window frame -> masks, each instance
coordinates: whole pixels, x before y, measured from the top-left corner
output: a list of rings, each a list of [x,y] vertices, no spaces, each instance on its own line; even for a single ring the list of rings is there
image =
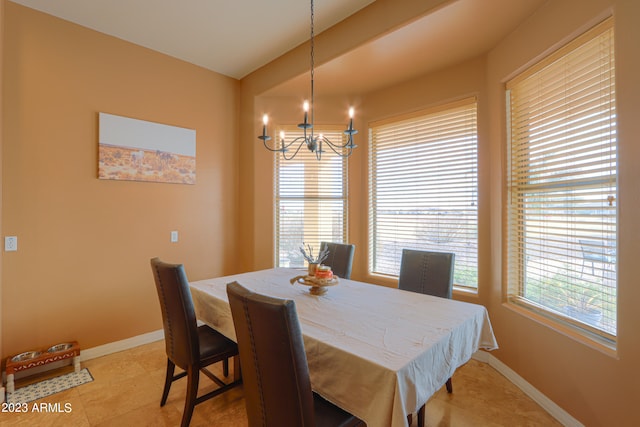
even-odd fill
[[[342,218],[341,231],[342,239],[337,239],[328,234],[321,234],[306,240],[307,233],[303,233],[304,237],[300,239],[295,248],[291,247],[290,251],[295,252],[292,256],[299,256],[298,248],[304,243],[311,244],[315,256],[319,250],[321,241],[330,241],[338,243],[347,243],[349,230],[349,172],[348,159],[340,157],[330,151],[323,153],[321,160],[317,159],[313,153],[307,152],[307,147],[302,147],[294,159],[290,160],[283,159],[281,153],[275,152],[273,158],[273,170],[274,176],[273,180],[274,234],[274,263],[275,267],[290,265],[282,265],[281,243],[284,239],[281,233],[281,202],[286,201],[297,201],[315,203],[342,201],[341,213]],[[281,196],[279,189],[281,173],[280,165],[293,165],[302,161],[312,166],[311,175],[332,161],[339,161],[341,165],[341,186],[340,197],[323,194],[332,190],[320,191],[314,195],[312,191],[307,191],[309,183],[305,177],[304,196]],[[331,139],[342,138],[344,144],[345,138],[342,127],[338,125],[315,125],[314,130],[315,135],[323,133]],[[303,135],[303,131],[295,125],[277,125],[275,134],[280,135],[281,131],[285,133],[285,139],[290,140]],[[291,267],[304,267],[296,264]],[[320,218],[319,214],[312,218]],[[321,209],[318,205],[317,210]]]
[[[478,249],[479,245],[478,238],[479,213],[478,200],[479,195],[478,154],[479,148],[478,125],[478,104],[476,96],[472,96],[424,109],[411,113],[369,123],[369,142],[368,181],[369,192],[368,211],[368,274],[375,276],[398,278],[398,274],[389,269],[385,271],[376,267],[377,259],[376,245],[379,238],[376,234],[379,214],[377,184],[380,180],[378,171],[379,167],[376,158],[376,130],[381,128],[406,125],[406,128],[422,126],[426,122],[444,122],[443,118],[457,110],[472,110],[473,146],[472,161],[472,195],[474,209],[472,231],[475,249],[471,252],[473,258],[471,275],[474,282],[472,286],[454,282],[454,288],[473,293],[478,293]],[[395,269],[399,272],[401,257],[401,249],[406,248],[415,249],[456,252],[452,250],[441,249],[443,245],[432,247],[418,244],[419,239],[415,236],[414,243],[406,246],[400,241],[401,246],[393,257],[395,261]],[[420,138],[427,138],[421,142],[420,149],[428,149],[430,143],[434,145],[447,141],[445,137],[435,132],[427,132],[418,134]],[[438,208],[434,205],[428,206],[428,199],[434,197],[424,193],[423,208],[428,210]],[[437,155],[441,155],[448,159],[452,158],[446,149],[437,149]],[[452,130],[454,125],[450,123],[442,126],[438,130]],[[468,139],[468,132],[457,130],[456,137],[463,135]],[[417,226],[422,223],[422,219],[416,219],[413,223]],[[456,265],[460,263],[465,257],[456,257]],[[430,171],[435,171],[439,168],[433,167]],[[463,214],[464,219],[470,216]],[[457,271],[465,271],[460,267]],[[406,174],[405,179],[411,176]],[[465,223],[463,229],[469,224]]]
[[[526,275],[530,274],[531,268],[525,265],[525,258],[527,239],[531,240],[531,232],[527,235],[523,225],[512,225],[517,221],[532,221],[528,219],[518,219],[518,215],[526,218],[526,212],[530,212],[528,218],[532,218],[533,212],[543,212],[543,207],[533,210],[524,207],[518,208],[517,204],[525,207],[528,199],[530,204],[534,196],[519,202],[517,194],[525,194],[527,185],[531,188],[532,184],[520,184],[512,182],[522,178],[514,178],[514,170],[521,172],[526,168],[516,163],[525,161],[520,156],[517,161],[514,157],[514,132],[513,128],[519,126],[513,123],[511,99],[512,89],[532,78],[545,72],[551,73],[554,65],[573,60],[572,54],[607,33],[610,35],[610,55],[609,60],[611,69],[610,73],[608,91],[612,106],[609,115],[609,139],[601,145],[607,148],[600,149],[604,154],[586,158],[588,159],[606,158],[606,153],[609,149],[608,160],[599,160],[597,165],[604,165],[608,162],[609,166],[603,168],[610,174],[599,176],[595,173],[593,178],[588,178],[588,173],[581,171],[569,176],[576,178],[572,184],[564,184],[560,182],[552,183],[551,179],[547,178],[548,182],[544,183],[541,178],[537,194],[542,198],[545,193],[572,194],[579,200],[582,189],[599,188],[600,193],[606,193],[604,189],[608,184],[610,193],[608,200],[609,204],[615,203],[615,207],[611,209],[605,209],[601,212],[615,211],[613,215],[601,214],[600,222],[603,228],[612,226],[614,231],[602,231],[603,236],[613,235],[613,262],[607,259],[606,263],[613,264],[613,281],[617,298],[617,243],[619,228],[617,214],[618,210],[617,201],[617,144],[615,102],[615,64],[613,18],[610,17],[585,32],[559,49],[510,80],[505,85],[507,125],[506,152],[507,166],[505,176],[505,184],[506,192],[504,226],[505,232],[503,257],[505,281],[505,300],[507,304],[522,308],[527,312],[535,313],[557,325],[565,327],[590,341],[603,345],[607,348],[614,348],[617,341],[617,325],[615,331],[605,330],[604,324],[599,321],[601,327],[590,324],[576,315],[572,315],[570,309],[566,312],[553,309],[550,305],[540,303],[525,296],[527,283]],[[583,298],[589,295],[587,285],[582,288],[573,284],[583,280],[585,258],[584,249],[582,253],[583,271],[579,280],[572,277],[570,273],[566,274],[567,282],[564,286],[568,286],[573,294],[574,289],[584,289],[584,293],[575,292],[578,296]],[[580,239],[589,234],[589,230],[578,230],[574,236],[573,248],[572,252],[567,249],[567,259],[576,261],[580,257],[571,254],[577,254],[577,242],[583,243]],[[577,119],[572,116],[560,116],[559,123],[566,123],[565,127],[572,128]],[[579,211],[578,201],[566,199],[565,204],[567,212]],[[558,137],[558,145],[577,139],[578,131],[574,130],[575,133],[567,133],[567,137]],[[577,219],[578,213],[567,214],[567,222],[577,228],[582,224]],[[530,170],[534,169],[535,160],[531,160],[531,155],[527,153],[527,166]],[[576,112],[576,118],[589,118],[588,110]],[[605,273],[610,272],[603,264],[601,289],[605,287]],[[594,251],[602,246],[603,251],[608,240],[606,239],[600,244],[590,248]],[[549,106],[539,114],[551,116]],[[536,172],[530,172],[527,179],[535,180]],[[607,290],[601,290],[597,297],[602,299]],[[579,168],[573,164],[566,166],[567,172],[572,168]],[[587,120],[587,128],[597,127]],[[617,324],[618,311],[616,307],[614,320]],[[606,220],[614,216],[613,226]],[[535,146],[531,143],[529,150],[536,150]],[[561,186],[565,187],[564,193],[558,190]],[[532,128],[525,128],[533,136]],[[548,104],[552,101],[548,99],[543,100]],[[539,123],[538,127],[549,126]],[[572,271],[569,264],[566,271]],[[570,96],[559,90],[565,97]],[[551,145],[553,150],[561,150]],[[594,268],[592,263],[591,267],[593,275]],[[547,117],[543,121],[551,121]],[[543,166],[539,166],[540,170],[544,170]],[[541,222],[543,226],[549,222]],[[567,147],[566,152],[572,152]],[[567,302],[567,306],[574,304]],[[570,73],[577,74],[576,70]],[[574,297],[570,295],[567,300]],[[615,167],[610,166],[615,162]],[[600,186],[596,187],[599,182]]]

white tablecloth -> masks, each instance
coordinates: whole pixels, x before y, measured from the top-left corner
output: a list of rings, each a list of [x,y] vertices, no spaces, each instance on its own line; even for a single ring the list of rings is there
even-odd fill
[[[325,398],[364,420],[369,427],[406,427],[406,414],[417,411],[453,374],[456,368],[467,362],[477,349],[496,350],[497,345],[486,310],[483,306],[435,297],[343,279],[323,296],[311,296],[308,287],[299,284],[291,285],[289,279],[303,273],[297,270],[279,268],[192,282],[191,289],[198,318],[235,341],[235,332],[226,292],[226,284],[235,281],[256,292],[275,297],[294,300],[301,325],[313,389]]]

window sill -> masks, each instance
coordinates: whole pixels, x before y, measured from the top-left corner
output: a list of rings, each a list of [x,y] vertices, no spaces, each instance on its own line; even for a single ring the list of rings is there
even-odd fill
[[[528,318],[588,347],[589,347],[615,359],[619,359],[615,343],[611,343],[599,337],[593,335],[574,326],[567,322],[566,323],[519,304],[511,302],[506,302],[501,305],[511,311]]]
[[[479,295],[478,294],[478,288],[464,287],[454,285],[453,292],[454,295],[459,295],[467,298],[471,297],[475,297],[476,299]]]
[[[363,281],[377,285],[393,288],[397,288],[398,284],[398,278],[394,276],[390,276],[386,275],[371,273],[367,273],[365,276]]]
[[[372,273],[367,273],[364,279],[365,282],[388,287],[394,288],[398,288],[398,277],[380,274]],[[460,296],[465,299],[474,298],[478,298],[478,292],[477,288],[463,287],[458,286],[454,285],[453,292],[453,296]]]

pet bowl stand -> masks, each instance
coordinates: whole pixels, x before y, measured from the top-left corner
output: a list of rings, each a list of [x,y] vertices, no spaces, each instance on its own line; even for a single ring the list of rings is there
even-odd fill
[[[54,350],[61,345],[52,346],[47,349],[42,350],[38,356],[16,361],[13,360],[15,356],[7,358],[5,371],[7,380],[7,393],[12,393],[15,391],[14,376],[15,373],[66,359],[73,358],[73,364],[75,372],[80,372],[80,348],[78,342],[73,341],[58,351]]]

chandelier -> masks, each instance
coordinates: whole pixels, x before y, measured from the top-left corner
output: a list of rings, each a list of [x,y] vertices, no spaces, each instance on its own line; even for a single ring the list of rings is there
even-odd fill
[[[263,117],[263,128],[262,135],[257,137],[262,140],[264,145],[269,151],[282,153],[284,160],[289,160],[294,159],[303,145],[320,160],[327,146],[337,155],[341,157],[349,157],[357,146],[353,142],[353,136],[359,132],[353,128],[354,107],[349,107],[349,121],[347,129],[342,132],[346,137],[346,141],[336,142],[332,141],[322,134],[314,134],[314,1],[311,0],[310,39],[310,103],[305,100],[303,104],[304,116],[303,123],[299,123],[297,127],[303,130],[303,136],[298,137],[289,142],[285,142],[285,133],[280,131],[279,142],[272,146],[268,143],[272,138],[267,134],[268,116],[266,113]],[[293,154],[287,155],[290,151]]]

